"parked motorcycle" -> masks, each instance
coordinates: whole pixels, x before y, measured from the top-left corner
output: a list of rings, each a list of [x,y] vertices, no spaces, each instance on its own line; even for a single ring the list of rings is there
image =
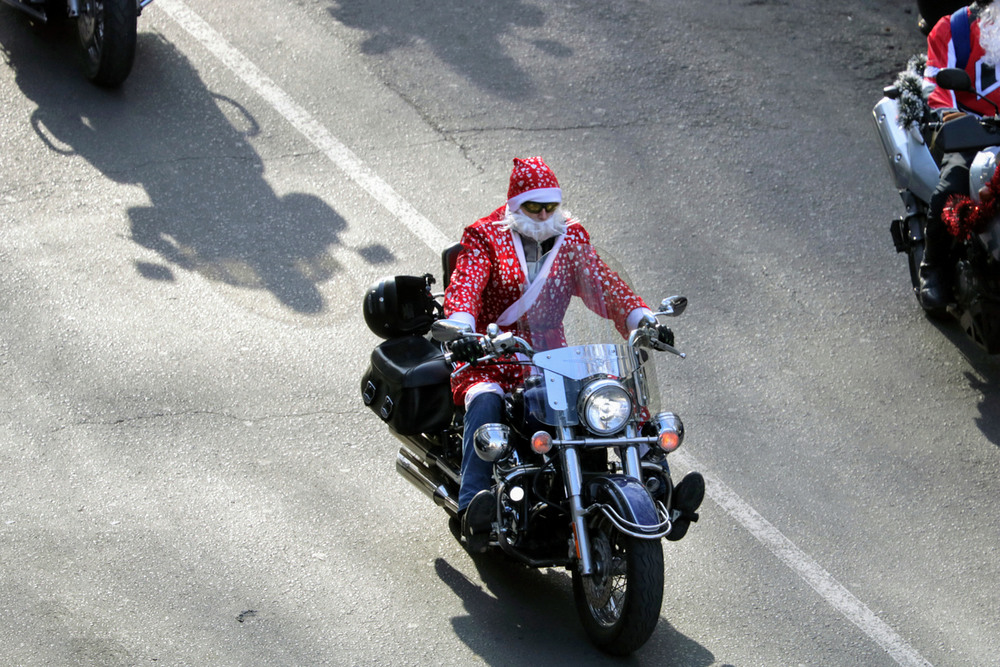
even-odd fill
[[[924,251],[924,230],[931,196],[938,183],[940,171],[934,156],[943,152],[978,151],[970,169],[970,201],[945,212],[953,239],[948,268],[948,283],[952,292],[952,302],[945,311],[956,318],[967,335],[990,354],[1000,351],[1000,215],[985,215],[996,206],[984,207],[979,192],[992,183],[994,192],[1000,192],[1000,181],[994,180],[1000,146],[1000,110],[995,116],[982,118],[969,114],[942,124],[926,107],[919,111],[920,95],[927,96],[928,88],[921,88],[916,75],[907,77],[904,72],[895,84],[883,90],[885,95],[874,107],[874,119],[890,167],[890,171],[905,207],[905,215],[891,222],[890,229],[896,250],[907,254],[911,281],[915,294],[918,289],[918,270]],[[942,69],[936,76],[937,85],[949,90],[974,91],[968,74],[962,69]],[[945,316],[945,312],[927,310],[931,317]]]
[[[588,636],[602,651],[625,656],[642,646],[652,634],[661,612],[664,583],[662,538],[679,539],[687,525],[672,534],[682,513],[672,507],[673,486],[665,458],[682,443],[685,427],[674,412],[650,413],[658,402],[654,363],[663,352],[684,355],[657,337],[657,318],[649,317],[624,341],[605,319],[574,305],[563,321],[568,347],[535,351],[526,339],[493,324],[479,341],[485,353],[476,363],[517,363],[526,369],[524,384],[505,397],[505,423],[484,425],[474,436],[478,456],[493,463],[495,513],[489,549],[531,567],[563,567],[571,571],[576,608]],[[455,371],[446,344],[471,332],[444,319],[438,295],[431,295],[432,275],[400,276],[380,281],[365,295],[364,314],[370,329],[387,340],[375,349],[361,383],[363,401],[402,443],[396,459],[397,471],[446,511],[452,532],[460,539],[457,503],[462,453],[463,410],[453,404],[449,380]],[[663,300],[655,317],[674,317],[683,313],[688,301],[679,296]],[[518,323],[517,332],[551,330],[551,323],[533,323],[531,309]],[[447,250],[443,258],[445,286],[451,261],[460,246]],[[698,520],[692,511],[684,519]]]
[[[137,19],[141,12],[153,0],[1,0],[6,3],[28,14],[45,24],[56,24],[69,19],[75,20],[81,49],[82,63],[85,76],[94,83],[106,87],[117,87],[129,76],[134,61],[137,32]]]

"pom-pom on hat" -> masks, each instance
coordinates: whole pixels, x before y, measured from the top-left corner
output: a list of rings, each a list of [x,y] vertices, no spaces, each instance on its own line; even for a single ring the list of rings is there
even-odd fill
[[[524,201],[533,201],[541,203],[561,202],[561,189],[554,173],[540,156],[523,159],[519,158],[513,158],[514,167],[511,174],[508,192],[508,206],[511,211],[516,211]]]

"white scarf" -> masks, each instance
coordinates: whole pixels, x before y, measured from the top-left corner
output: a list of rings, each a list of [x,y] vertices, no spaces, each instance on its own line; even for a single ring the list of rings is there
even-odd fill
[[[566,236],[561,234],[556,240],[552,248],[546,256],[536,276],[522,295],[503,312],[497,319],[497,323],[501,326],[508,326],[512,324],[528,311],[538,298],[547,279],[556,256]],[[526,264],[523,253],[523,247],[514,234],[515,249],[522,264],[526,271]]]

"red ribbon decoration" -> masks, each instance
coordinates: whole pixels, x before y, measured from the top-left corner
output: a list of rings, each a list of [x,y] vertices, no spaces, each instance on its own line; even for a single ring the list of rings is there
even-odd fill
[[[949,198],[942,214],[942,219],[949,233],[961,240],[968,240],[974,235],[984,231],[989,223],[1000,211],[1000,199],[997,195],[1000,191],[1000,168],[994,172],[988,184],[980,192],[980,202],[978,203],[966,196],[954,195]]]

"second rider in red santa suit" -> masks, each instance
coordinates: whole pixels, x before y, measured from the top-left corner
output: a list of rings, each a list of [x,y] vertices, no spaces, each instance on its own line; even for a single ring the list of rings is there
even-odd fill
[[[943,121],[953,120],[967,113],[992,116],[997,110],[979,95],[1000,105],[1000,82],[997,75],[997,67],[1000,61],[1000,7],[993,5],[992,0],[980,0],[963,9],[968,19],[968,35],[952,35],[952,17],[945,16],[939,20],[928,37],[928,51],[924,77],[934,83],[938,70],[946,68],[961,67],[968,73],[979,96],[969,92],[956,92],[936,87],[929,96],[928,103]],[[952,240],[942,220],[942,215],[949,198],[955,195],[969,196],[969,167],[977,151],[944,153],[940,159],[941,173],[938,186],[931,198],[925,232],[924,258],[919,268],[918,296],[924,308],[930,310],[943,310],[948,304],[950,291],[944,283],[947,276],[942,269],[948,255]],[[965,63],[958,62],[961,49],[955,46],[964,42],[969,44],[969,57]]]

